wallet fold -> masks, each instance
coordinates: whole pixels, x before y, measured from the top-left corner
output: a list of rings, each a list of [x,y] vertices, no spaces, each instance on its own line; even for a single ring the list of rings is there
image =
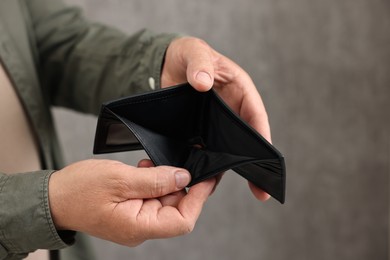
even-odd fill
[[[177,86],[111,101],[102,105],[97,125],[94,147],[94,154],[106,153],[144,149],[155,165],[168,165],[185,168],[191,173],[192,179],[190,186],[209,178],[229,169],[233,170],[263,190],[282,203],[285,199],[285,168],[284,159],[280,152],[276,149],[229,108],[213,89],[207,92],[199,92],[193,89],[189,84],[185,83]]]

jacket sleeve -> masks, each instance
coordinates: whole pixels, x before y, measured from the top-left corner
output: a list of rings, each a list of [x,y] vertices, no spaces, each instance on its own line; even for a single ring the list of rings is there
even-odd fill
[[[23,257],[28,253],[34,251],[38,248],[45,249],[60,249],[71,245],[74,241],[74,232],[70,231],[57,232],[50,214],[48,192],[48,183],[50,176],[53,171],[38,171],[36,172],[24,173],[8,175],[0,173],[0,260],[5,259],[18,259]],[[22,234],[19,230],[23,230]]]
[[[102,102],[122,96],[151,90],[150,82],[154,82],[156,89],[160,84],[160,74],[166,48],[177,35],[171,34],[154,34],[147,30],[142,30],[129,37],[119,31],[103,25],[90,23],[84,19],[79,9],[72,7],[66,7],[61,0],[25,0],[31,18],[39,57],[39,65],[41,81],[46,93],[50,93],[49,98],[51,104],[71,108],[83,112],[97,114]]]

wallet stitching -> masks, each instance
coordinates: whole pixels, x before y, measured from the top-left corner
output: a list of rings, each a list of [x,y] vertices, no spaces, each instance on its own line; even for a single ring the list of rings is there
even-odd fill
[[[137,100],[132,101],[126,100],[121,101],[119,104],[109,104],[108,106],[112,108],[117,108],[126,105],[133,104],[137,104],[151,102],[153,101],[166,99],[171,98],[176,96],[185,94],[186,93],[176,91],[175,93],[166,94],[161,96],[161,93],[152,93],[150,98]]]
[[[207,178],[210,176],[208,175],[214,175],[212,174],[222,172],[224,171],[232,169],[233,171],[232,166],[236,164],[237,165],[233,168],[239,167],[246,164],[251,163],[258,161],[258,159],[253,158],[251,159],[247,159],[237,164],[235,163],[231,163],[224,166],[226,167],[219,167],[212,171],[207,174],[203,175]]]

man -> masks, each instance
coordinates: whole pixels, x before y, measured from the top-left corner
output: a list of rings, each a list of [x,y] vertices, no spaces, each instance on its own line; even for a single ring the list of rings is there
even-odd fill
[[[211,48],[204,42],[195,38],[166,34],[156,35],[144,30],[129,37],[111,28],[86,22],[77,8],[68,8],[59,0],[2,0],[0,4],[0,135],[0,246],[0,259],[19,259],[38,249],[62,249],[74,243],[74,231],[78,231],[128,246],[135,246],[148,239],[173,237],[191,232],[204,204],[216,184],[216,179],[207,180],[192,187],[187,194],[183,188],[190,182],[190,175],[186,170],[167,166],[154,167],[150,161],[144,159],[135,167],[108,160],[86,160],[62,168],[61,158],[50,112],[50,106],[64,106],[81,112],[97,114],[101,103],[110,99],[169,86],[188,81],[197,91],[206,91],[213,86],[232,109],[270,141],[270,133],[267,116],[261,99],[250,77],[237,65]],[[261,201],[269,198],[268,194],[249,183],[252,192]]]

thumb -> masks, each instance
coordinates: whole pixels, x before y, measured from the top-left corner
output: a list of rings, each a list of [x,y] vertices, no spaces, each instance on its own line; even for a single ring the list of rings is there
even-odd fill
[[[208,91],[213,86],[214,80],[214,67],[212,57],[212,52],[210,47],[204,42],[197,39],[193,41],[193,42],[191,47],[185,56],[185,60],[187,64],[187,68],[186,73],[187,79],[191,86],[193,86],[196,90],[201,91]]]
[[[137,168],[134,174],[129,174],[127,182],[128,184],[128,194],[129,198],[137,198],[141,199],[150,198],[155,198],[159,197],[181,190],[187,186],[191,180],[191,176],[188,171],[184,169],[167,166],[157,166],[159,167],[141,168]]]

